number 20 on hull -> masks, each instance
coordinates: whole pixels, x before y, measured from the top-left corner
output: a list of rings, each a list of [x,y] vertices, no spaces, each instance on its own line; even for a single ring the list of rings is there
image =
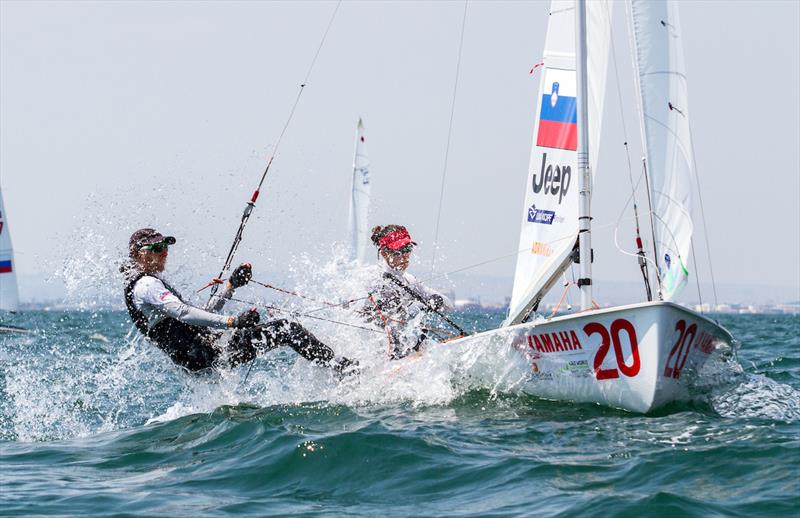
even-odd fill
[[[593,372],[597,380],[614,379],[619,378],[621,374],[627,377],[634,377],[639,373],[641,364],[636,333],[634,326],[628,320],[621,318],[613,321],[609,329],[602,324],[595,322],[585,325],[583,329],[587,336],[596,334],[600,336],[601,342],[593,361]],[[617,368],[602,368],[603,363],[612,345]],[[626,363],[622,345],[622,337],[623,333],[627,338],[631,353],[630,364]]]

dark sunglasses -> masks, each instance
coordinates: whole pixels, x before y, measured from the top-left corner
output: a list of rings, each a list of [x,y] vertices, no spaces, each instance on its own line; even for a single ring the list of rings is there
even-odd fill
[[[406,248],[404,247],[397,250],[393,250],[386,248],[386,251],[391,254],[397,256],[409,254],[413,251],[413,248]]]
[[[168,244],[164,242],[149,244],[140,247],[140,250],[146,250],[151,251],[155,253],[160,253],[168,250]]]

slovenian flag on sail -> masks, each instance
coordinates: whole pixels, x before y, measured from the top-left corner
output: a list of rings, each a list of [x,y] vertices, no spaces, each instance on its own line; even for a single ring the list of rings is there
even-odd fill
[[[544,91],[541,101],[540,117],[537,134],[537,146],[544,147],[571,150],[577,150],[577,127],[576,94],[574,81],[557,81],[551,79],[545,83],[550,87]],[[557,74],[549,74],[545,79],[549,79]],[[554,69],[547,72],[556,72]]]
[[[0,273],[8,273],[12,272],[12,264],[11,260],[0,260]]]

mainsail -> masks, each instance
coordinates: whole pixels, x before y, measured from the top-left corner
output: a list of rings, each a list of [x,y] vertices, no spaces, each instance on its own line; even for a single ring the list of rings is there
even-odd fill
[[[577,127],[576,98],[577,91],[575,45],[575,0],[552,0],[551,5],[539,93],[534,124],[535,128],[520,236],[518,257],[507,324],[524,322],[571,261],[571,254],[576,245],[578,232]],[[611,3],[606,1],[587,2],[589,137],[590,167],[593,175],[597,161],[610,39]]]
[[[657,261],[661,282],[661,295],[664,300],[674,300],[688,280],[688,264],[693,228],[691,216],[691,188],[695,172],[691,138],[688,117],[687,85],[680,28],[676,2],[653,2],[646,0],[632,0],[631,5],[631,18],[634,40],[635,60],[638,77],[643,136],[652,202]]]
[[[366,246],[369,239],[368,216],[370,197],[370,181],[369,162],[365,139],[363,121],[359,119],[356,133],[349,217],[348,225],[350,248],[350,259],[363,263],[365,260]]]
[[[0,310],[9,311],[16,311],[18,306],[18,292],[15,267],[13,259],[13,254],[11,240],[9,232],[8,224],[2,198],[2,190],[0,187]]]

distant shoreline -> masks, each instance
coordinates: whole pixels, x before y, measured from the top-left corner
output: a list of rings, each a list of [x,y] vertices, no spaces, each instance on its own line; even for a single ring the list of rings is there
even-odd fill
[[[699,312],[709,314],[747,314],[800,315],[800,301],[775,304],[760,304],[722,303],[715,306],[707,303],[701,305],[696,303],[683,303],[684,306]],[[71,304],[60,301],[46,301],[20,303],[19,312],[36,311],[91,311],[106,312],[125,311],[124,306],[99,303],[95,306],[89,307],[85,305]],[[476,301],[469,300],[467,301],[457,301],[456,311],[460,313],[489,313],[494,314],[505,313],[509,310],[507,305],[481,304]],[[545,304],[540,309],[541,314],[550,314],[556,306],[553,304]],[[601,307],[612,307],[618,303],[601,305]],[[558,314],[567,314],[572,311],[559,311]]]

